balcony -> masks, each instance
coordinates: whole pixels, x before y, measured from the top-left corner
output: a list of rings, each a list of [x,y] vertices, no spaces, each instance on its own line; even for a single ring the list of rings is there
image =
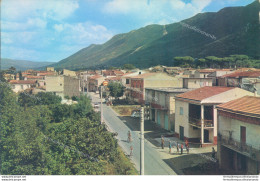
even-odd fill
[[[201,128],[201,119],[198,119],[193,117],[189,117],[189,124],[195,127]],[[213,128],[214,127],[213,122],[213,120],[204,120],[204,128]]]
[[[220,134],[219,133],[218,140],[218,141],[224,146],[237,152],[253,159],[253,160],[260,161],[260,146],[259,149],[254,148],[253,146],[247,143],[244,143],[234,139],[233,138],[228,136],[224,136]]]

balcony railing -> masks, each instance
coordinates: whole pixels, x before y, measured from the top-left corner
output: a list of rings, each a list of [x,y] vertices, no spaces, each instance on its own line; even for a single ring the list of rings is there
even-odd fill
[[[220,134],[219,133],[218,141],[223,145],[225,145],[231,148],[232,149],[237,151],[243,154],[244,155],[251,157],[254,160],[260,161],[260,147],[257,149],[251,145],[247,143],[244,143],[240,141],[236,140],[233,138],[228,136],[224,136]]]
[[[193,126],[201,128],[201,119],[196,118],[192,117],[189,117],[189,124],[191,124]],[[214,127],[213,122],[213,120],[204,120],[204,129],[206,127],[211,128],[209,127]]]

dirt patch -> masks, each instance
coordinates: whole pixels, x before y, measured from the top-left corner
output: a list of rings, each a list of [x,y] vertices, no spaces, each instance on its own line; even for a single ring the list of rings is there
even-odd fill
[[[118,105],[114,106],[111,106],[113,110],[117,112],[120,116],[131,116],[132,112],[132,111],[137,110],[141,109],[140,108],[140,105]]]

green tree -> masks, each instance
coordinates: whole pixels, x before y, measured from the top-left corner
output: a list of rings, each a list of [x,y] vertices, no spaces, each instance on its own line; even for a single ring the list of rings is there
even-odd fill
[[[134,65],[130,64],[124,64],[122,68],[122,69],[127,70],[131,70],[136,68]]]
[[[117,99],[122,96],[123,96],[124,92],[124,87],[121,83],[117,82],[109,82],[108,87],[109,91],[111,96]]]

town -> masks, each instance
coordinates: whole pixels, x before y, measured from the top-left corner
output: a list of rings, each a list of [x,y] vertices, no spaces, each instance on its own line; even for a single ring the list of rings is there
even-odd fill
[[[113,68],[102,70],[92,70],[74,71],[63,69],[58,71],[51,67],[46,67],[46,71],[30,70],[19,72],[12,67],[4,72],[3,77],[14,93],[21,94],[31,98],[42,92],[60,96],[62,104],[77,104],[80,96],[85,95],[92,101],[93,110],[101,114],[101,124],[105,125],[107,130],[115,134],[119,144],[125,154],[129,156],[136,169],[140,170],[140,147],[139,143],[140,119],[144,117],[144,135],[145,139],[144,152],[145,162],[144,166],[145,174],[183,174],[187,175],[202,174],[220,175],[229,174],[240,174],[256,175],[260,174],[260,69],[252,68],[236,68],[224,69],[208,68],[204,69],[196,68],[157,66],[144,69],[138,69],[131,65],[127,65],[119,69]],[[142,106],[145,112],[140,111]]]

